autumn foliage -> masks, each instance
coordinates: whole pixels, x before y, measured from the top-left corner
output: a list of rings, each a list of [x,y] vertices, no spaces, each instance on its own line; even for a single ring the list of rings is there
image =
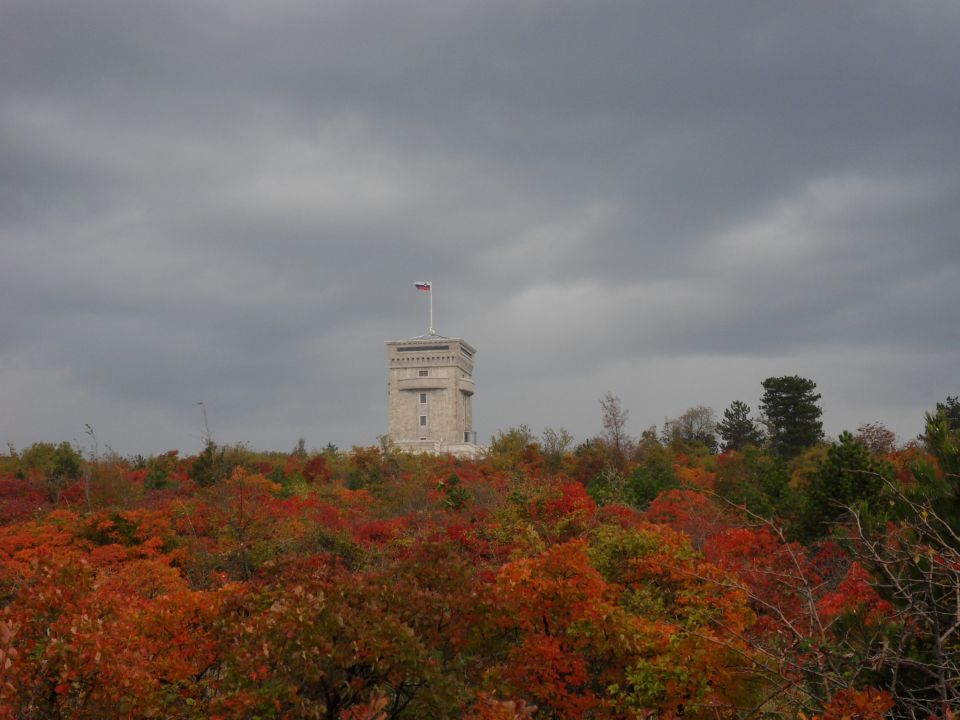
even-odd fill
[[[763,507],[780,507],[780,515],[760,516],[742,501],[744,478],[771,465],[746,454],[707,459],[661,451],[651,456],[661,476],[624,457],[619,468],[602,467],[594,448],[546,459],[535,444],[504,445],[499,454],[477,461],[400,454],[372,448],[304,455],[257,454],[238,447],[182,459],[176,452],[148,459],[101,458],[53,479],[11,454],[0,471],[0,718],[319,718],[355,720],[398,718],[466,718],[473,720],[786,717],[879,719],[900,705],[899,684],[920,671],[904,662],[896,673],[879,652],[908,636],[912,658],[924,653],[922,622],[906,617],[871,563],[865,534],[839,521],[832,536],[807,545],[790,533],[791,509],[771,494]],[[888,554],[913,540],[903,514],[872,523],[890,538],[874,550]],[[630,478],[672,479],[643,503],[631,501]],[[942,715],[955,709],[954,699],[920,692],[915,703]],[[933,549],[929,567],[948,578],[954,556]],[[900,477],[924,460],[920,450],[892,461]],[[593,479],[605,472],[601,495]]]

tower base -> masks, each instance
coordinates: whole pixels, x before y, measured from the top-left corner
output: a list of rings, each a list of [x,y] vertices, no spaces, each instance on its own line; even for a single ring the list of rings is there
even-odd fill
[[[414,440],[409,441],[391,441],[390,446],[404,452],[444,455],[452,455],[457,458],[474,459],[482,455],[486,448],[482,446],[472,443],[444,444],[439,441],[429,440]]]

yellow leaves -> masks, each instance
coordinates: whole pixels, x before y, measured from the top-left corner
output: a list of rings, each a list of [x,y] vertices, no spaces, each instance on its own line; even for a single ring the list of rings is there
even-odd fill
[[[223,489],[229,494],[237,494],[246,491],[255,496],[277,493],[280,489],[280,485],[271,481],[262,474],[251,474],[242,467],[237,467],[233,472],[228,480],[223,483]]]

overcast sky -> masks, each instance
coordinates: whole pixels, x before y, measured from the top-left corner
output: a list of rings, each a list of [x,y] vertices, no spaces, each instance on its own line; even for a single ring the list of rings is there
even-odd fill
[[[477,347],[475,425],[481,439],[520,423],[569,429],[579,441],[600,432],[600,397],[613,390],[629,410],[632,435],[698,404],[721,411],[737,398],[757,409],[764,377],[798,374],[818,383],[828,433],[880,420],[906,440],[921,432],[923,412],[960,389],[960,4],[953,0],[835,2],[470,0],[403,2],[284,0],[4,0],[0,6],[0,440],[21,448],[36,440],[86,442],[88,422],[101,442],[124,454],[200,449],[203,401],[215,440],[288,451],[302,435],[308,446],[371,444],[386,430],[386,340],[416,336],[427,330],[427,297],[412,282],[433,280],[436,330]]]

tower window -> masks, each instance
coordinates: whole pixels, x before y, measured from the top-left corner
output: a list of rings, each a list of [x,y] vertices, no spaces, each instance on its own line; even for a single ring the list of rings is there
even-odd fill
[[[426,404],[427,400],[427,393],[424,392],[419,394],[419,400],[421,404]]]
[[[427,377],[428,375],[428,370],[419,370],[418,372],[418,376],[421,377]]]
[[[425,415],[420,415],[420,426],[424,428],[427,424],[427,416]]]

